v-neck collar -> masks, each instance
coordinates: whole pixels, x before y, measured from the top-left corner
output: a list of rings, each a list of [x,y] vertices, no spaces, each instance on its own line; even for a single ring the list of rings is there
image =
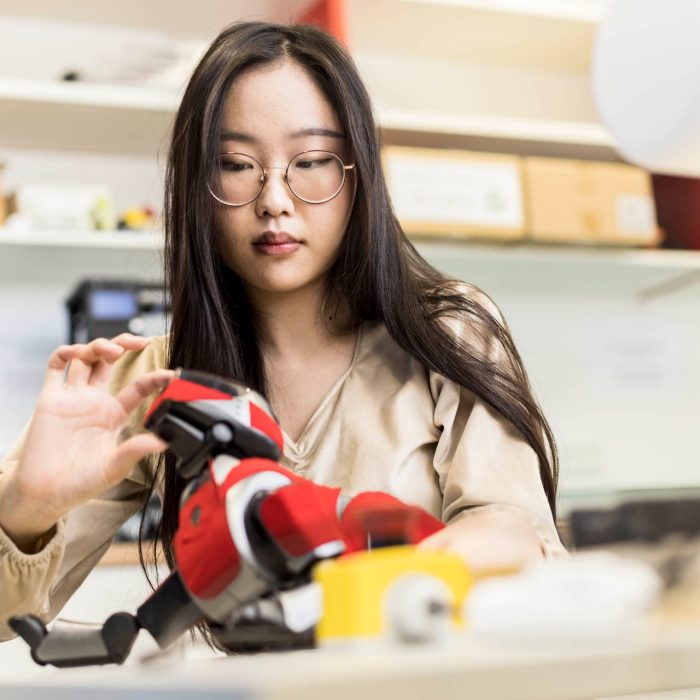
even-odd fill
[[[328,403],[338,394],[354,367],[358,358],[363,334],[363,322],[358,327],[356,339],[350,364],[343,373],[329,389],[323,397],[304,427],[297,440],[294,440],[282,429],[286,453],[286,448],[290,448],[297,457],[302,453],[308,452],[312,446],[305,441],[307,435],[319,416],[324,410]]]

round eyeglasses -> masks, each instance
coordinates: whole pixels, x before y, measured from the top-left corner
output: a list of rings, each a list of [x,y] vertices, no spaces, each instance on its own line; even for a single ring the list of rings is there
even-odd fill
[[[271,169],[284,170],[284,179],[292,193],[299,199],[310,204],[320,204],[331,200],[338,195],[343,187],[346,177],[346,172],[355,168],[355,164],[345,165],[341,159],[333,153],[319,150],[313,150],[300,153],[293,157],[286,167],[265,167],[249,155],[233,152],[220,154],[209,185],[209,190],[216,200],[228,206],[242,206],[252,202],[261,194]]]

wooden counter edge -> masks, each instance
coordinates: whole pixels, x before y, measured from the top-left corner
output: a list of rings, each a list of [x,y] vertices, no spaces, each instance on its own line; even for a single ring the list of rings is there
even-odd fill
[[[140,566],[138,550],[138,544],[135,542],[113,542],[98,563],[98,566]],[[145,542],[143,546],[143,550],[147,561],[152,561],[152,542]],[[165,559],[160,551],[157,558],[157,564],[165,564]]]

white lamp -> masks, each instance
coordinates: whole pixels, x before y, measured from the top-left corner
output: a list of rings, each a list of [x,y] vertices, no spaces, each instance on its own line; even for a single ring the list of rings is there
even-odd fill
[[[655,172],[695,177],[700,175],[700,0],[617,0],[599,26],[594,48],[592,66],[593,90],[600,119],[614,137],[620,152],[627,160]]]

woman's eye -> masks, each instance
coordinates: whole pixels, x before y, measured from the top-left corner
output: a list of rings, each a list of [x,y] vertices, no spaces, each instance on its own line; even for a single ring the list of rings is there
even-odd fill
[[[296,167],[302,169],[310,169],[322,167],[332,162],[332,158],[328,157],[322,158],[317,158],[301,160],[296,162]]]
[[[252,164],[242,162],[224,161],[220,161],[220,168],[225,171],[232,172],[241,172],[248,169],[252,168]]]

